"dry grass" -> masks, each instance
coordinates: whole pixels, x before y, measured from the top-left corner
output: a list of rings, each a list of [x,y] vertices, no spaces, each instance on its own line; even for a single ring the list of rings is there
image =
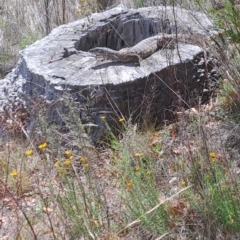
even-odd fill
[[[237,239],[239,226],[239,184],[238,177],[240,170],[238,166],[239,152],[232,148],[228,149],[224,144],[228,138],[230,132],[225,125],[229,122],[220,120],[216,109],[220,106],[215,103],[185,112],[179,121],[163,128],[159,131],[138,132],[135,126],[122,121],[123,127],[121,138],[111,138],[110,144],[100,149],[84,145],[80,138],[71,133],[77,126],[69,126],[70,132],[64,134],[59,132],[55,126],[50,128],[45,126],[39,131],[45,141],[40,143],[32,142],[23,139],[11,141],[3,146],[1,153],[1,207],[2,213],[0,234],[8,239],[22,238],[27,239],[65,239],[69,237],[73,239],[144,239],[148,237],[155,239],[197,238],[208,237],[216,239],[220,237]],[[65,144],[60,144],[64,138]]]
[[[19,57],[19,51],[39,39],[49,34],[51,30],[60,25],[68,23],[89,15],[90,14],[99,10],[107,6],[108,2],[103,1],[99,2],[95,0],[87,1],[82,0],[80,1],[66,0],[62,1],[58,0],[48,0],[30,1],[24,0],[16,1],[12,0],[6,1],[0,1],[0,77],[2,77],[8,73],[15,65]]]
[[[185,110],[178,114],[178,120],[161,127],[160,131],[152,130],[151,126],[142,132],[135,126],[121,118],[121,133],[115,137],[109,130],[107,143],[99,149],[82,140],[81,125],[76,115],[68,116],[67,132],[60,131],[59,127],[47,122],[44,113],[44,106],[34,107],[39,110],[36,114],[37,126],[32,135],[25,131],[29,111],[21,107],[13,106],[12,110],[6,110],[0,120],[10,140],[1,145],[0,158],[0,210],[0,238],[5,239],[171,239],[239,239],[240,234],[239,179],[240,170],[239,165],[240,144],[239,129],[239,55],[234,44],[229,45],[222,41],[222,46],[214,45],[211,51],[219,61],[219,68],[224,78],[221,89],[210,104]],[[32,2],[12,8],[13,2],[3,2],[1,9],[5,16],[0,23],[5,27],[2,35],[11,38],[8,44],[13,43],[13,35],[20,47],[23,36],[31,36],[26,41],[29,45],[33,36],[40,37],[47,33],[43,2]],[[62,2],[54,5],[52,1],[48,10],[51,17],[49,24],[50,29],[62,23],[74,20],[78,15],[76,3],[65,2],[67,11],[64,17]],[[23,29],[22,33],[16,34],[16,29]],[[34,13],[25,17],[24,12]]]

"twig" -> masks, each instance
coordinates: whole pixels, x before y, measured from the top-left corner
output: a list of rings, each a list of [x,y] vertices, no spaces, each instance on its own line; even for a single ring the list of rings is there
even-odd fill
[[[129,228],[135,224],[141,222],[141,220],[144,216],[153,212],[154,211],[166,202],[171,200],[173,198],[177,196],[182,192],[188,189],[194,185],[191,185],[189,186],[185,188],[184,188],[175,194],[168,198],[167,198],[163,201],[162,201],[154,207],[148,211],[144,213],[144,214],[134,221],[125,226],[124,228],[117,232],[117,234],[121,233],[122,232],[128,228]]]

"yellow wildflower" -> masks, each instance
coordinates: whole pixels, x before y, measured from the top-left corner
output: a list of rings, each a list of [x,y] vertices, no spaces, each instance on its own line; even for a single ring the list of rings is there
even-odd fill
[[[103,120],[105,120],[107,118],[104,116],[99,117]]]
[[[66,166],[68,166],[72,163],[71,162],[70,160],[66,160],[62,163]]]
[[[149,170],[148,169],[146,173],[149,177],[151,175],[151,171]]]
[[[126,120],[124,118],[120,118],[119,121],[120,122],[124,122]]]
[[[53,164],[57,167],[60,166],[60,161],[57,161]]]
[[[211,158],[211,160],[213,163],[216,162],[216,158]]]
[[[69,160],[73,160],[74,156],[70,156],[69,159]]]
[[[87,157],[84,156],[80,158],[80,160],[82,163],[86,163],[87,161]]]
[[[65,153],[66,156],[69,157],[72,155],[72,154],[71,150],[66,150]]]
[[[30,150],[26,150],[25,153],[26,156],[32,156],[33,154],[33,150],[29,149]]]
[[[211,159],[211,160],[213,163],[217,161],[216,160],[217,154],[214,152],[210,152],[209,155]]]
[[[59,173],[65,173],[66,172],[66,168],[62,167],[59,167],[58,170]]]
[[[135,153],[134,157],[135,155],[135,157],[139,157],[139,158],[143,156],[143,154],[141,153]]]
[[[216,156],[217,156],[215,152],[210,152],[209,155],[211,158],[216,158]]]
[[[181,183],[183,185],[181,186],[186,186],[186,183],[183,179]]]
[[[88,162],[87,164],[86,162],[84,165],[85,168],[88,168],[89,166]]]
[[[18,172],[15,170],[13,170],[10,174],[10,176],[15,177],[19,176],[18,175]]]
[[[140,171],[140,167],[138,166],[136,166],[135,169],[136,172]]]
[[[45,142],[37,147],[40,149],[44,149],[47,148],[47,143]]]
[[[130,179],[127,183],[127,189],[130,190],[131,190],[131,189],[133,185],[133,181],[131,180]]]

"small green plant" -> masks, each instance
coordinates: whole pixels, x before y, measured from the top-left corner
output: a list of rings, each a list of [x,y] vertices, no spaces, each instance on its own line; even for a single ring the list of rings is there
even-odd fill
[[[126,228],[131,228],[131,222],[135,222],[136,218],[141,224],[141,228],[156,234],[163,234],[168,230],[169,224],[169,217],[163,206],[159,206],[154,212],[147,212],[159,204],[159,195],[156,178],[156,162],[154,161],[154,157],[161,148],[160,144],[151,145],[148,141],[145,136],[137,132],[134,126],[125,126],[129,133],[125,132],[128,137],[124,137],[120,142],[115,139],[113,142],[114,155],[113,156],[112,163],[119,174],[119,182],[122,190],[121,197],[123,203],[126,207],[124,214],[127,221]],[[149,146],[149,150],[152,146],[151,154],[146,152],[147,143]],[[119,231],[119,233],[125,230],[125,227]]]
[[[239,230],[240,225],[239,220],[240,222],[240,212],[238,190],[233,188],[234,184],[232,179],[227,176],[228,174],[227,170],[220,163],[219,165],[217,154],[212,151],[209,155],[209,160],[205,162],[209,165],[203,170],[198,163],[197,166],[199,167],[194,167],[193,173],[198,176],[196,181],[194,182],[195,188],[199,194],[200,198],[193,200],[192,197],[190,201],[192,206],[202,217],[206,218],[206,220],[212,229],[219,227],[219,226],[225,230],[230,232],[235,233]]]
[[[64,193],[59,195],[57,199],[59,205],[60,211],[66,216],[66,220],[64,223],[68,235],[73,239],[83,237],[86,239],[95,239],[99,232],[106,228],[105,223],[107,222],[103,222],[104,214],[104,205],[101,198],[101,194],[96,194],[97,189],[87,183],[80,182],[79,180],[73,180],[63,175],[64,179],[62,179],[65,190]]]
[[[135,2],[134,2],[136,7],[143,7],[144,4],[144,0],[135,0]]]
[[[147,213],[152,209],[159,204],[159,195],[158,190],[154,176],[154,172],[143,166],[137,166],[134,168],[129,168],[128,172],[126,175],[126,179],[123,183],[123,188],[124,196],[123,201],[125,202],[127,209],[126,213],[130,222],[138,218],[141,223],[142,228],[150,232],[157,234],[163,234],[168,230],[169,226],[169,216],[163,205],[159,207],[153,212]]]
[[[238,43],[240,42],[240,28],[239,24],[240,18],[240,12],[238,8],[229,1],[227,1],[222,5],[222,9],[217,9],[217,10],[213,8],[209,9],[209,11],[212,15],[215,21],[216,25],[220,27],[224,31],[224,35],[228,37],[230,37],[233,42]]]
[[[8,60],[9,56],[7,54],[3,54],[5,55],[1,56],[0,61],[4,63]]]
[[[0,15],[0,25],[3,26],[4,24],[4,20]]]
[[[29,32],[26,36],[21,39],[20,44],[21,49],[27,48],[25,47],[33,43],[38,40],[38,36],[31,32]]]
[[[233,86],[231,82],[227,80],[222,80],[221,84],[222,86],[221,90],[219,93],[219,102],[221,107],[220,114],[225,115],[227,114],[230,119],[234,122],[238,122],[239,118],[239,106],[240,108],[239,96]]]

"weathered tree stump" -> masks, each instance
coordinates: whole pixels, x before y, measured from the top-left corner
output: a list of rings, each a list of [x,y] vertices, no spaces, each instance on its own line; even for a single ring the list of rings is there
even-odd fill
[[[11,98],[15,96],[25,101],[27,106],[30,106],[29,96],[42,97],[50,102],[59,102],[50,108],[49,115],[53,121],[61,122],[61,115],[66,109],[60,100],[66,95],[70,96],[78,106],[76,114],[78,114],[84,124],[94,123],[91,132],[93,139],[100,139],[104,129],[104,124],[101,117],[105,116],[111,126],[120,117],[131,118],[135,121],[147,118],[158,123],[165,118],[169,110],[175,105],[191,105],[196,100],[196,96],[203,96],[209,81],[213,80],[213,66],[210,61],[204,58],[204,49],[198,45],[181,43],[173,49],[161,49],[139,63],[126,63],[116,62],[97,57],[88,50],[97,47],[105,47],[117,50],[134,45],[144,39],[160,33],[168,34],[177,32],[190,34],[195,33],[205,35],[207,29],[211,28],[212,24],[204,14],[177,8],[159,6],[139,9],[127,9],[119,7],[100,13],[96,13],[84,19],[56,28],[46,37],[36,42],[22,51],[18,66],[2,82],[1,96],[2,104],[6,102],[6,97]]]

